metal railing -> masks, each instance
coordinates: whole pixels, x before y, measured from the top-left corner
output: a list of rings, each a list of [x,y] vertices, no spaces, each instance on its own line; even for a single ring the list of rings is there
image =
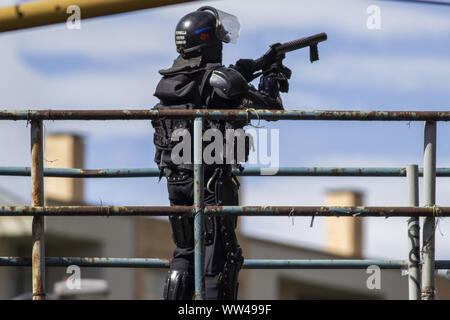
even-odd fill
[[[407,260],[277,260],[261,259],[245,260],[243,268],[248,269],[363,269],[375,264],[382,269],[409,269],[409,299],[434,299],[434,278],[436,269],[450,269],[450,260],[435,261],[435,217],[450,217],[450,207],[435,207],[436,176],[450,177],[450,168],[436,168],[436,121],[450,121],[450,112],[378,111],[280,111],[260,110],[256,111],[220,110],[69,110],[9,111],[0,111],[0,120],[25,120],[31,123],[31,167],[0,167],[0,175],[19,176],[32,176],[32,205],[19,207],[5,206],[0,208],[0,216],[32,216],[32,258],[16,257],[0,257],[0,266],[32,266],[33,300],[45,299],[45,266],[66,266],[74,264],[85,267],[167,268],[170,261],[161,259],[119,258],[45,257],[44,216],[149,216],[192,215],[194,219],[195,249],[195,299],[205,299],[204,274],[204,239],[203,220],[206,215],[273,216],[314,216],[409,217],[408,224],[409,251]],[[255,206],[203,206],[203,185],[202,142],[203,122],[205,118],[223,120],[227,119],[308,120],[399,121],[425,121],[424,142],[424,169],[419,169],[416,164],[403,168],[280,168],[274,176],[352,176],[375,177],[408,177],[408,207],[347,207]],[[107,178],[132,177],[158,177],[158,169],[108,169],[96,170],[43,168],[43,141],[42,122],[46,120],[146,120],[160,117],[194,119],[194,206],[159,207],[151,206],[45,206],[43,201],[44,189],[43,177]],[[425,207],[418,207],[418,177],[423,175]],[[250,167],[235,173],[244,176],[261,176],[261,168]],[[419,219],[424,216],[422,256],[421,260],[419,237],[420,230]]]

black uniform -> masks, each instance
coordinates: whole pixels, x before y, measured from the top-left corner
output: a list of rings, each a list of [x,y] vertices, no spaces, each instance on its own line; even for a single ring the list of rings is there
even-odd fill
[[[155,95],[161,101],[154,109],[231,109],[242,108],[283,109],[278,92],[276,79],[267,76],[261,78],[259,92],[247,84],[253,72],[249,60],[242,60],[229,68],[224,68],[220,62],[222,45],[203,47],[200,55],[180,55],[169,69],[159,71],[163,77],[156,88]],[[237,299],[238,274],[244,260],[235,233],[237,218],[230,216],[222,217],[205,217],[205,263],[206,299]],[[171,152],[177,142],[170,140],[175,129],[186,129],[193,137],[192,120],[158,119],[151,122],[155,129],[154,142],[156,147],[155,160],[161,172],[167,179],[169,198],[171,206],[192,206],[194,189],[193,182],[193,162],[173,164]],[[192,217],[170,217],[174,241],[176,245],[164,291],[164,299],[192,299],[194,290],[194,238]],[[232,166],[228,164],[204,165],[204,205],[238,205],[238,191],[239,183],[232,173]],[[205,120],[205,129],[216,128],[222,132],[230,128],[242,128],[246,123],[235,121],[217,121]],[[190,14],[197,18],[200,14],[196,13]],[[246,159],[234,159],[239,162]]]

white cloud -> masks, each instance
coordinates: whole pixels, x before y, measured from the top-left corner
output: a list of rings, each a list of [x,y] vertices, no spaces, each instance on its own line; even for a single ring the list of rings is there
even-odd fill
[[[14,5],[18,3],[18,1],[16,0],[3,0],[2,3],[2,7],[5,7],[10,5]]]
[[[41,53],[83,53],[92,58],[114,60],[128,55],[148,53],[157,54],[165,54],[169,52],[174,52],[175,46],[172,42],[173,34],[173,27],[169,27],[169,22],[149,12],[142,11],[128,15],[119,15],[101,19],[91,19],[82,21],[81,30],[69,30],[62,24],[33,29],[9,34],[5,36],[13,38],[16,46],[21,49]]]
[[[318,29],[335,33],[342,33],[350,37],[357,35],[367,38],[375,32],[367,29],[366,25],[368,1],[346,1],[344,6],[341,2],[326,0],[319,1],[307,0],[283,0],[283,5],[274,2],[250,0],[246,1],[229,0],[225,1],[216,1],[212,4],[208,0],[194,3],[147,10],[125,15],[118,15],[107,18],[83,20],[82,30],[69,30],[63,25],[52,26],[13,33],[9,34],[16,39],[21,48],[29,48],[43,52],[83,52],[102,59],[106,56],[110,59],[117,55],[147,52],[165,54],[173,51],[174,47],[172,42],[174,26],[181,16],[206,4],[237,14],[241,21],[243,35],[257,31],[263,37],[271,34],[274,26],[278,29]],[[379,2],[382,12],[383,29],[381,30],[383,37],[413,37],[445,35],[450,33],[450,21],[445,13],[437,11],[433,6],[424,6],[420,7],[388,2]],[[271,24],[267,23],[269,17]]]
[[[366,26],[367,14],[365,9],[374,2],[371,1],[360,1],[308,0],[284,0],[280,2],[251,0],[242,1],[238,0],[220,0],[213,3],[204,2],[159,9],[162,13],[175,20],[190,10],[195,10],[202,5],[206,4],[231,13],[239,17],[242,25],[242,32],[257,31],[263,36],[268,33],[273,25],[284,28],[296,28],[303,29],[307,28],[343,32],[348,35],[355,35],[365,37],[374,31],[368,30]],[[382,26],[381,32],[387,35],[397,37],[428,35],[429,36],[450,34],[450,21],[445,11],[440,12],[433,6],[413,6],[405,3],[377,2],[381,10]]]
[[[331,85],[341,87],[353,87],[359,89],[364,88],[370,90],[375,88],[381,90],[388,85],[390,90],[394,89],[403,92],[419,92],[431,89],[438,91],[445,91],[450,83],[450,61],[445,57],[436,57],[432,58],[428,56],[415,57],[411,56],[381,56],[357,53],[353,54],[334,54],[323,59],[316,65],[307,66],[299,61],[293,62],[292,69],[297,70],[302,70],[301,74],[294,74],[292,78],[304,82],[316,85]]]
[[[46,75],[26,66],[17,54],[17,39],[5,37],[0,39],[2,46],[0,53],[0,67],[3,71],[0,75],[0,86],[1,108],[16,109],[21,110],[30,109],[141,109],[153,107],[157,101],[153,94],[160,77],[156,71],[162,67],[154,65],[141,66],[141,68],[122,72],[97,72],[71,73],[67,75],[57,76]],[[83,134],[118,135],[125,133],[132,135],[137,134],[146,134],[150,125],[148,121],[134,121],[132,126],[128,121],[116,121],[108,123],[71,122],[61,121],[59,122],[46,122],[47,129],[76,131]],[[14,143],[10,138],[6,141],[14,145],[19,140],[20,134],[12,128],[5,122],[0,130],[10,137],[17,139]],[[25,122],[21,122],[25,127]]]
[[[151,56],[159,55],[166,57],[168,65],[174,56],[172,40],[173,25],[183,14],[198,7],[198,3],[144,11],[138,14],[121,15],[110,18],[85,21],[81,30],[68,30],[62,25],[4,34],[0,38],[3,50],[0,54],[0,63],[6,72],[0,76],[0,91],[3,105],[13,108],[23,108],[27,106],[49,108],[76,108],[93,106],[100,108],[151,105],[156,101],[152,96],[158,77],[157,70],[161,67],[150,64],[137,67],[119,68],[123,64],[129,66],[126,60],[137,56]],[[356,53],[352,55],[340,55],[328,56],[318,64],[309,67],[302,62],[291,64],[292,69],[303,71],[295,74],[293,80],[306,81],[314,85],[324,85],[338,83],[349,86],[362,84],[366,87],[385,87],[386,83],[405,92],[432,86],[438,89],[443,87],[449,80],[445,70],[450,68],[448,61],[440,59],[401,57],[382,57]],[[270,15],[278,29],[294,27],[298,24],[303,28],[319,25],[334,32],[340,30],[348,34],[361,29],[354,24],[364,18],[366,2],[360,1],[348,1],[344,7],[335,1],[283,1],[283,7],[271,2],[256,6],[253,1],[217,1],[217,7],[236,11],[243,23],[243,31],[261,30],[265,34],[271,34],[271,30],[263,17]],[[58,54],[77,53],[103,63],[107,62],[118,67],[108,72],[96,70],[62,76],[48,76],[31,69],[17,56],[20,51],[32,54]],[[449,20],[434,11],[423,10],[419,11],[409,6],[382,3],[388,14],[403,17],[394,21],[409,28],[396,30],[403,35],[409,30],[428,32],[427,25],[431,29],[449,31]],[[332,102],[306,93],[305,103],[312,104]],[[421,21],[421,25],[411,24],[412,20]],[[386,33],[384,37],[391,37],[392,33]]]

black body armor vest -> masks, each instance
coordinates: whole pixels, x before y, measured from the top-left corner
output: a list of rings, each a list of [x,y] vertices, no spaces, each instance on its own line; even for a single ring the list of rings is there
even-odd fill
[[[201,59],[197,58],[186,60],[180,56],[174,61],[174,65],[169,69],[159,71],[163,77],[158,84],[154,95],[161,100],[154,108],[158,110],[177,109],[206,109],[210,107],[216,109],[237,109],[245,96],[228,98],[218,94],[208,81],[213,71],[224,67],[219,63],[209,63],[205,65],[201,65]],[[155,130],[154,137],[154,143],[156,148],[155,157],[155,161],[162,172],[164,168],[193,171],[192,158],[190,164],[173,164],[171,157],[171,151],[178,142],[171,139],[174,130],[179,129],[188,129],[193,139],[193,121],[189,119],[166,119],[161,118],[151,121]],[[222,133],[225,140],[225,129],[241,129],[248,123],[240,121],[205,120],[204,130],[211,128],[218,128]],[[248,147],[249,143],[246,138],[246,146],[245,159],[240,159],[240,162],[246,161],[248,156]]]

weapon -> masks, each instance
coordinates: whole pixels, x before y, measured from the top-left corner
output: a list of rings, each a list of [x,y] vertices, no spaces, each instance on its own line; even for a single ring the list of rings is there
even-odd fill
[[[283,67],[281,63],[285,57],[285,53],[308,47],[310,48],[310,60],[312,64],[315,61],[319,60],[318,49],[318,43],[322,42],[327,40],[327,33],[320,33],[315,35],[314,35],[287,42],[282,44],[278,43],[271,45],[269,50],[265,54],[259,58],[255,60],[255,71],[262,70],[262,72],[258,73],[253,76],[253,79],[274,69],[274,65],[279,67]]]

